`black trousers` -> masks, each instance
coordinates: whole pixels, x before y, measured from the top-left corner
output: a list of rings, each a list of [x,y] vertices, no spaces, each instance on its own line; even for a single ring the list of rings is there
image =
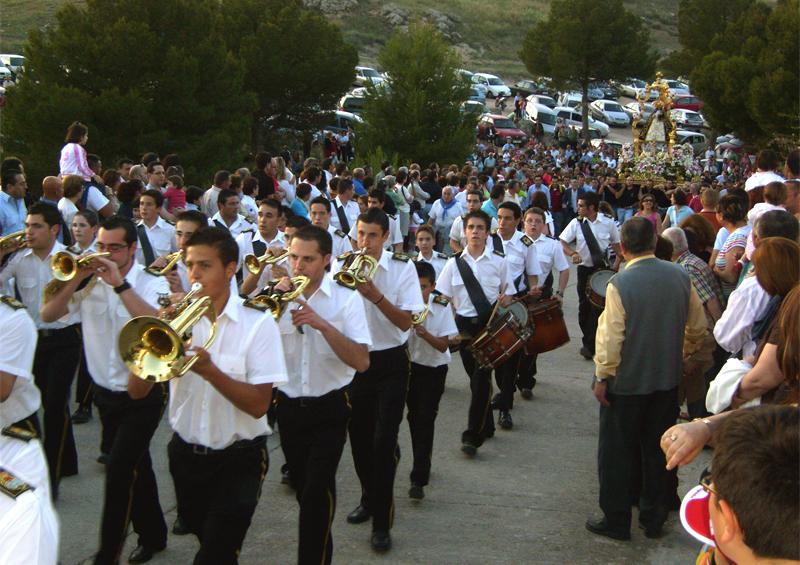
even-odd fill
[[[597,268],[579,265],[577,268],[577,291],[579,302],[579,314],[578,318],[580,327],[583,335],[582,339],[582,343],[593,355],[595,352],[595,339],[600,311],[590,303],[586,294],[586,289],[588,281],[592,274],[598,270]]]
[[[610,406],[600,407],[598,461],[600,489],[599,504],[612,527],[626,530],[630,528],[632,500],[636,498],[637,479],[641,471],[641,488],[639,493],[639,521],[647,527],[654,528],[660,527],[666,519],[670,501],[670,492],[674,493],[674,482],[666,468],[665,456],[660,448],[660,438],[667,429],[675,423],[678,414],[677,387],[668,391],[662,391],[644,395],[607,395]]]
[[[104,505],[100,531],[100,549],[95,559],[95,564],[118,563],[127,533],[129,520],[138,536],[138,544],[154,548],[166,547],[167,528],[159,501],[157,485],[149,452],[150,441],[160,421],[168,396],[166,383],[155,384],[146,398],[134,400],[125,392],[112,391],[95,384],[95,401],[104,431],[110,441],[109,461],[106,466]]]
[[[73,475],[78,473],[77,453],[69,410],[69,400],[71,387],[79,361],[81,344],[80,330],[78,324],[56,330],[40,330],[33,365],[34,380],[41,393],[43,412],[43,446],[49,469],[52,496],[55,500],[58,495],[58,488],[61,477]]]
[[[404,345],[370,353],[370,368],[365,372],[356,372],[350,388],[352,414],[348,429],[354,465],[362,488],[361,504],[372,513],[374,530],[390,530],[394,513],[393,490],[396,468],[400,458],[400,451],[397,441],[399,427],[402,420],[408,386],[410,365],[407,349]]]
[[[407,418],[412,442],[413,458],[413,464],[410,478],[410,482],[424,487],[429,483],[434,434],[435,422],[441,397],[444,391],[448,365],[433,367],[412,363],[407,400]]]
[[[517,385],[519,365],[523,352],[520,350],[515,353],[502,365],[495,369],[495,380],[500,392],[497,396],[497,409],[507,411],[513,409],[513,400]]]
[[[486,437],[490,437],[494,434],[495,428],[491,412],[491,403],[492,385],[491,380],[492,370],[480,368],[467,346],[469,342],[464,342],[459,350],[463,365],[470,379],[471,398],[469,407],[467,428],[462,434],[462,442],[468,441],[477,446],[481,445]],[[483,326],[476,317],[468,317],[456,316],[456,324],[461,334],[473,338],[483,330]]]
[[[169,467],[173,479],[177,504],[177,512],[191,532],[198,537],[201,545],[193,561],[195,565],[229,565],[238,563],[238,557],[261,493],[263,481],[268,469],[268,456],[266,446],[266,436],[236,442],[224,450],[213,450],[188,443],[174,433],[168,445]]]
[[[80,353],[80,361],[78,369],[76,387],[75,401],[78,405],[79,409],[91,411],[93,396],[93,382],[89,372],[85,352],[85,348],[81,344]]]
[[[521,350],[517,373],[517,386],[521,389],[533,389],[536,384],[537,365],[538,353],[528,354]]]
[[[335,477],[347,437],[347,427],[351,412],[348,393],[342,388],[315,398],[291,398],[280,392],[277,397],[277,416],[282,447],[296,491],[296,496],[300,507],[298,561],[302,565],[331,564],[333,545],[331,530],[336,506],[336,484]]]

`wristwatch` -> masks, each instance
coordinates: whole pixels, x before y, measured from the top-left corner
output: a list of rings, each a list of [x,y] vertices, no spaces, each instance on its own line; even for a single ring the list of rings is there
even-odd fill
[[[594,377],[595,382],[598,383],[603,383],[607,380],[596,375]]]
[[[563,298],[564,294],[562,290],[558,290],[553,293]]]
[[[119,295],[120,294],[125,291],[131,288],[131,286],[128,282],[127,280],[123,279],[123,281],[119,286],[113,287],[114,292]]]

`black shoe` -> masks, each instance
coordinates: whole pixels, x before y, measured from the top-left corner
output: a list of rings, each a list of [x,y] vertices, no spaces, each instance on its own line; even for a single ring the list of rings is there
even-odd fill
[[[646,537],[652,539],[660,539],[663,535],[663,524],[656,527],[649,527],[639,521],[639,528],[643,530]]]
[[[511,417],[510,412],[506,410],[501,410],[500,415],[498,419],[498,424],[502,429],[509,430],[513,428],[513,421]]]
[[[495,394],[492,399],[490,405],[490,409],[493,410],[499,410],[500,408],[500,394]]]
[[[367,521],[371,518],[371,514],[368,509],[363,506],[359,504],[354,510],[347,515],[347,522],[351,524],[358,524],[363,523]]]
[[[178,515],[175,520],[172,527],[172,534],[180,536],[187,535],[191,533],[188,527],[180,515]]]
[[[391,547],[391,537],[389,531],[377,530],[373,530],[371,538],[371,545],[374,550],[380,552],[384,552],[388,551]]]
[[[290,485],[291,487],[291,478],[289,469],[288,465],[285,465],[280,468],[281,474],[281,484]]]
[[[91,408],[83,408],[79,407],[71,416],[71,422],[76,425],[88,423],[92,419]]]
[[[132,564],[144,563],[151,560],[155,553],[162,551],[165,547],[155,549],[142,545],[138,545],[131,553],[127,561]]]
[[[410,488],[409,487],[408,495],[410,499],[417,500],[422,500],[424,497],[424,491],[422,486],[414,483],[413,482]]]
[[[594,356],[594,355],[587,347],[583,346],[580,350],[580,355],[584,357],[587,360],[592,360]]]
[[[595,534],[622,541],[627,541],[631,539],[630,532],[610,527],[605,517],[598,519],[588,519],[585,524],[587,530]]]
[[[477,446],[473,442],[469,441],[462,441],[461,451],[469,457],[473,457],[477,452]]]
[[[532,399],[533,396],[532,389],[528,388],[522,388],[520,392],[522,398],[528,400]]]
[[[495,428],[493,427],[486,430],[485,429],[484,435],[484,439],[490,439],[494,437],[495,433]],[[489,424],[493,424],[493,420],[489,422],[491,423]]]
[[[106,453],[101,453],[98,457],[96,461],[101,464],[103,465],[107,465],[108,464],[110,459],[110,455]]]

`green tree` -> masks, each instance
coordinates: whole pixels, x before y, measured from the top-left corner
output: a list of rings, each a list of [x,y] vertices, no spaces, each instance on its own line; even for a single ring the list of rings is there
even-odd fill
[[[537,23],[526,35],[519,57],[533,76],[550,76],[558,88],[576,87],[582,92],[584,100],[588,100],[588,86],[594,80],[624,79],[628,77],[652,75],[655,65],[655,53],[651,50],[648,30],[643,27],[641,19],[625,8],[621,0],[553,0],[547,18]],[[583,133],[588,137],[588,104],[583,104]]]
[[[800,51],[800,0],[779,0],[774,7],[760,2],[753,4],[735,20],[713,38],[709,45],[709,53],[704,56],[691,76],[692,89],[705,103],[703,113],[715,129],[722,131],[734,131],[743,139],[755,145],[764,145],[776,137],[798,138],[800,109],[800,61],[797,56]]]
[[[222,37],[222,22],[217,3],[211,0],[87,0],[86,5],[65,4],[57,14],[57,23],[45,32],[32,30],[26,50],[26,70],[17,86],[9,91],[3,132],[5,149],[23,158],[34,179],[57,171],[58,154],[67,126],[76,119],[85,122],[90,128],[89,150],[103,156],[108,162],[121,156],[136,157],[144,151],[179,152],[190,180],[204,183],[214,170],[240,161],[246,146],[250,114],[256,99],[243,90],[243,67],[229,54]]]
[[[254,150],[263,144],[262,140],[274,129],[286,128],[302,131],[308,154],[312,132],[324,125],[328,112],[334,110],[339,99],[353,82],[358,58],[357,49],[343,40],[340,29],[321,15],[305,8],[299,0],[232,0],[224,3],[228,47],[241,58],[245,68],[245,87],[258,96],[258,105],[252,114],[251,131],[251,144]]]
[[[369,161],[369,154],[378,150],[387,155],[396,154],[401,160],[458,162],[464,158],[474,140],[474,117],[461,112],[461,104],[468,99],[469,87],[456,71],[461,63],[459,57],[432,25],[413,21],[407,31],[397,32],[391,37],[379,54],[378,62],[389,77],[385,86],[369,87],[364,107],[364,124],[356,130],[359,158]]]

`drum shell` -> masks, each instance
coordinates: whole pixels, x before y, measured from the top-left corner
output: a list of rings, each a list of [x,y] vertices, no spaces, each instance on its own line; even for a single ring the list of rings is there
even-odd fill
[[[521,320],[510,312],[506,313],[491,322],[487,328],[476,337],[474,341],[467,346],[478,364],[485,369],[495,369],[507,361],[518,351],[522,348],[531,335],[531,329],[527,320]]]
[[[605,306],[606,289],[608,282],[615,272],[607,269],[602,269],[595,272],[590,276],[586,286],[586,294],[587,298],[591,304],[600,310],[604,310]],[[603,280],[607,281],[605,285],[601,284]]]
[[[533,334],[526,342],[524,347],[527,354],[535,354],[548,352],[562,346],[570,341],[560,302],[555,298],[539,301],[531,297],[526,300],[529,322],[533,327]]]

